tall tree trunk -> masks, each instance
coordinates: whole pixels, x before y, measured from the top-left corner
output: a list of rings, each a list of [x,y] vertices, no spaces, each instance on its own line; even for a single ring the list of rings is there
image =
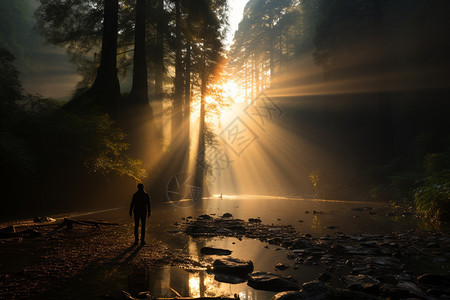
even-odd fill
[[[172,142],[179,140],[179,138],[182,120],[182,106],[183,88],[182,51],[181,26],[181,13],[180,0],[175,0],[176,18],[176,38],[175,45],[176,49],[175,58],[175,93],[173,101],[172,110]]]
[[[148,104],[148,91],[147,68],[145,54],[145,21],[146,17],[145,14],[146,0],[136,0],[136,13],[135,36],[134,56],[133,61],[133,81],[132,86],[129,97],[130,101]]]
[[[255,60],[255,72],[256,90],[256,95],[258,95],[261,89],[260,86],[260,65],[259,60],[257,57]]]
[[[146,0],[136,0],[136,7],[135,42],[134,50],[133,67],[133,82],[129,97],[126,106],[126,117],[124,121],[126,131],[130,145],[130,153],[135,157],[143,161],[144,168],[149,169],[155,163],[153,159],[155,155],[158,143],[156,143],[156,132],[154,124],[153,112],[148,100],[148,87],[147,68],[145,56],[145,21],[146,17],[145,12]]]
[[[186,154],[189,158],[190,136],[190,116],[191,94],[191,87],[190,89],[191,79],[190,75],[191,69],[191,42],[189,39],[186,46],[185,69],[185,94],[184,101],[185,99],[184,108],[184,114],[185,140]]]
[[[86,96],[94,98],[96,102],[100,104],[113,118],[117,118],[120,93],[120,88],[117,76],[117,45],[118,23],[118,11],[119,9],[118,0],[104,0],[104,12],[103,31],[101,55],[100,65],[98,69],[96,78],[91,88],[86,94]]]
[[[247,66],[248,65],[244,64],[245,84],[244,82],[245,86],[245,103],[247,106],[248,102],[248,81]]]
[[[156,130],[162,134],[162,115],[163,111],[162,107],[163,95],[163,86],[164,64],[164,44],[163,29],[164,25],[163,20],[163,0],[159,0],[157,9],[159,13],[159,17],[157,23],[157,34],[155,60],[156,58],[155,75],[155,81],[154,100],[152,104],[155,112],[155,122]]]
[[[274,36],[273,29],[272,20],[270,17],[270,24],[269,39],[269,43],[270,61],[270,84],[271,86],[275,75],[275,71],[274,52]]]
[[[196,181],[198,185],[202,190],[202,194],[203,196],[204,187],[205,165],[205,152],[206,148],[205,141],[205,108],[206,88],[207,84],[206,67],[206,60],[205,53],[203,53],[200,77],[201,81],[201,97],[200,108],[199,133],[198,144],[197,163],[198,163],[196,175]]]

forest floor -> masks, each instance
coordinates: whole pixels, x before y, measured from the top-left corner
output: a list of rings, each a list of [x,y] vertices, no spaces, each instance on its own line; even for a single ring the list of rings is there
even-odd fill
[[[74,279],[81,281],[95,274],[97,269],[103,269],[107,266],[124,266],[140,268],[144,265],[151,266],[164,266],[168,265],[189,266],[197,264],[181,249],[171,249],[156,239],[150,238],[144,246],[133,246],[133,225],[129,223],[116,226],[105,226],[95,227],[75,225],[71,230],[64,229],[55,234],[50,234],[55,226],[39,226],[38,230],[43,235],[35,238],[17,238],[0,241],[0,299],[22,299],[27,298],[40,299],[47,299],[60,296],[64,298],[70,298],[60,294],[69,281],[73,286]],[[31,225],[27,228],[37,228]]]

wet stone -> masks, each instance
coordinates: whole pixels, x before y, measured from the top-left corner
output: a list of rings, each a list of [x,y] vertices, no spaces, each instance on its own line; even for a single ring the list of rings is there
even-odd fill
[[[215,274],[216,272],[230,274],[247,274],[252,272],[253,270],[253,265],[252,261],[248,261],[239,259],[237,258],[228,257],[226,258],[216,259],[213,264],[212,269],[212,270]]]
[[[207,255],[229,255],[233,252],[230,250],[217,248],[209,247],[204,247],[200,249],[200,253]]]
[[[196,219],[201,220],[203,219],[204,220],[209,220],[213,218],[209,215],[205,214],[202,214],[204,215],[201,215]]]
[[[279,270],[285,270],[289,268],[290,267],[286,265],[281,263],[279,263],[275,265],[275,268]]]
[[[290,246],[289,249],[293,250],[302,249],[307,249],[312,247],[313,246],[308,240],[299,238],[297,239],[295,239]]]
[[[307,299],[305,295],[302,293],[298,291],[284,291],[286,292],[282,292],[278,293],[271,298],[271,300],[296,300]]]
[[[344,246],[337,244],[333,245],[328,249],[328,252],[334,254],[338,255],[347,254],[348,252],[347,248],[344,247]]]
[[[414,298],[418,298],[418,295],[417,295],[413,292],[407,289],[400,287],[392,285],[384,285],[380,287],[380,296],[393,299],[399,299]]]
[[[262,222],[261,219],[257,218],[250,218],[247,220],[251,223],[261,223]]]
[[[445,290],[449,289],[450,285],[450,278],[446,276],[437,275],[426,273],[428,274],[424,274],[417,277],[417,284],[422,287],[429,288],[435,288]]]
[[[236,284],[243,283],[247,281],[247,275],[245,274],[238,274],[234,275],[222,273],[216,273],[212,272],[214,275],[214,279],[219,282],[229,283],[232,284]]]
[[[331,279],[331,274],[330,274],[326,272],[325,272],[321,274],[320,274],[318,278],[319,281],[327,281]]]
[[[297,283],[291,278],[285,277],[270,273],[266,272],[255,272],[250,274],[249,273],[248,284],[249,286],[255,289],[273,291],[277,292],[288,291],[294,291],[299,290]]]

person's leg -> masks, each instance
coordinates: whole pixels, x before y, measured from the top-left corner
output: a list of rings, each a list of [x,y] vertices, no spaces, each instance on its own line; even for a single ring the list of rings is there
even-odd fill
[[[135,243],[138,243],[139,239],[138,235],[139,231],[138,230],[139,226],[139,222],[140,216],[136,216],[135,214],[134,218],[135,222],[134,233],[135,239]]]
[[[141,227],[142,225],[141,232],[141,243],[144,244],[145,242],[145,238],[146,222],[146,215],[143,215],[141,218]]]

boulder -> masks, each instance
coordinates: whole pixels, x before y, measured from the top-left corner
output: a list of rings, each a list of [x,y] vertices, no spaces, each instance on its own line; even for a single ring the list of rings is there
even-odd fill
[[[204,247],[200,249],[200,251],[201,253],[207,255],[229,255],[233,252],[230,250],[217,248],[209,247]]]
[[[426,273],[428,274],[424,274],[417,277],[417,282],[419,286],[426,288],[430,288],[446,290],[450,287],[450,278],[446,276],[444,276],[432,274]]]
[[[249,274],[248,283],[249,286],[255,289],[279,292],[286,291],[295,291],[299,290],[297,283],[291,278],[285,277],[270,273],[266,272],[253,272],[255,273]]]
[[[292,250],[303,249],[307,249],[312,247],[313,246],[308,240],[300,238],[296,238],[298,239],[295,239],[289,248]]]
[[[241,260],[241,259],[231,257],[227,257],[227,258],[216,259],[213,264],[212,269],[211,271],[215,273],[238,274],[247,274],[252,272],[254,267],[252,261]]]
[[[286,265],[281,263],[279,263],[275,265],[275,269],[276,268],[279,270],[284,270],[290,267]]]
[[[196,219],[201,220],[209,220],[213,218],[209,215],[205,214],[201,215]]]
[[[247,278],[246,274],[242,275],[233,275],[221,273],[213,273],[214,275],[214,279],[219,282],[234,284],[244,283],[247,279]]]
[[[262,222],[261,219],[257,218],[250,218],[247,220],[251,223],[261,223]]]

